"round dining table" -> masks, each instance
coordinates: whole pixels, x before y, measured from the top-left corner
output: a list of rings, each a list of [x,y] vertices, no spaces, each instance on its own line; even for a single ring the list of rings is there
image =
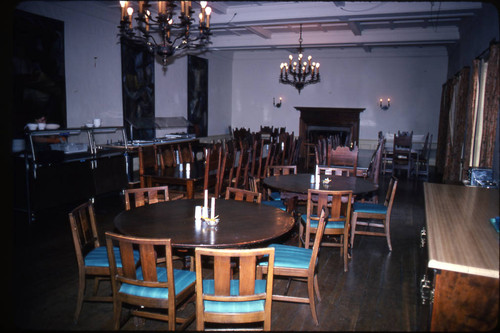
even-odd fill
[[[219,223],[215,226],[210,226],[205,222],[195,223],[195,207],[203,205],[203,199],[187,199],[168,201],[144,206],[120,212],[114,219],[114,224],[117,230],[126,235],[151,238],[170,238],[173,247],[186,249],[198,247],[228,248],[233,247],[244,247],[261,244],[278,238],[288,233],[294,227],[294,221],[291,215],[275,207],[243,201],[216,199],[215,204],[215,215],[219,215]]]
[[[299,173],[300,174],[278,175],[268,177],[263,180],[264,185],[271,188],[282,192],[281,199],[286,199],[291,196],[296,196],[303,197],[307,194],[309,189],[314,189],[334,191],[339,191],[352,190],[354,195],[366,194],[378,190],[378,185],[368,180],[358,177],[353,177],[329,175],[320,175],[320,181],[317,186],[315,182],[311,183],[311,174]],[[328,185],[322,182],[327,178],[331,179]]]

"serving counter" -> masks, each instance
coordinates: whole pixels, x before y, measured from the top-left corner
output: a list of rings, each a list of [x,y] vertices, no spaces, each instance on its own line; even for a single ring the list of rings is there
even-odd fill
[[[472,331],[493,329],[498,325],[499,295],[499,234],[489,220],[499,215],[499,193],[497,189],[428,183],[424,183],[428,261],[428,268],[433,271],[431,318],[430,329],[434,331]]]

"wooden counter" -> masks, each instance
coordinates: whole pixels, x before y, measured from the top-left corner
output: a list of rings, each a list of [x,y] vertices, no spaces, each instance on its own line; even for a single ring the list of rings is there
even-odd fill
[[[491,218],[499,215],[499,194],[498,189],[488,189],[476,187],[464,187],[466,186],[424,183],[429,259],[428,267],[494,278],[499,278],[499,236],[490,222]]]
[[[499,295],[499,235],[490,222],[491,218],[499,215],[499,190],[451,185],[424,183],[428,253],[428,268],[434,269],[433,292],[433,300],[430,330],[435,331],[480,331],[494,329],[498,323]]]

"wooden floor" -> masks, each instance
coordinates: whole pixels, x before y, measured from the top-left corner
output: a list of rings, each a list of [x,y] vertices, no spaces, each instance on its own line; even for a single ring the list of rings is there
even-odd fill
[[[277,302],[273,302],[272,331],[413,331],[426,330],[425,315],[429,309],[421,306],[418,289],[423,255],[420,245],[420,231],[425,219],[422,181],[408,180],[403,176],[398,187],[392,217],[391,228],[393,251],[389,252],[385,238],[362,236],[356,237],[348,272],[343,271],[342,259],[337,248],[321,248],[318,267],[319,275],[319,285],[322,301],[316,304],[320,326],[314,326],[308,305]],[[72,323],[76,303],[77,269],[67,214],[71,207],[63,207],[38,214],[37,220],[29,226],[25,216],[15,214],[12,242],[14,252],[12,271],[13,287],[3,286],[11,293],[10,310],[15,313],[4,317],[3,326],[21,330],[112,330],[112,303],[85,303],[78,324]],[[105,231],[113,229],[113,218],[123,207],[119,193],[96,199],[98,227],[102,238]],[[126,330],[167,330],[166,323],[149,320],[137,326],[131,318],[122,328]],[[293,281],[289,294],[306,295],[305,284]],[[283,292],[286,281],[276,281],[275,293]],[[296,230],[285,242],[297,245]],[[385,176],[380,183],[383,194],[389,178]],[[195,308],[189,304],[185,311],[191,311]],[[187,330],[196,330],[194,322]]]

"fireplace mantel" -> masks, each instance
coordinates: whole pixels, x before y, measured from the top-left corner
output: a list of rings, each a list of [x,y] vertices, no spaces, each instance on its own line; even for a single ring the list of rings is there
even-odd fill
[[[307,130],[308,126],[321,126],[344,127],[349,127],[351,130],[351,141],[355,142],[359,145],[359,133],[360,113],[364,111],[364,108],[353,108],[331,107],[303,107],[297,106],[294,108],[301,112],[300,113],[299,135],[305,142],[307,139]]]

